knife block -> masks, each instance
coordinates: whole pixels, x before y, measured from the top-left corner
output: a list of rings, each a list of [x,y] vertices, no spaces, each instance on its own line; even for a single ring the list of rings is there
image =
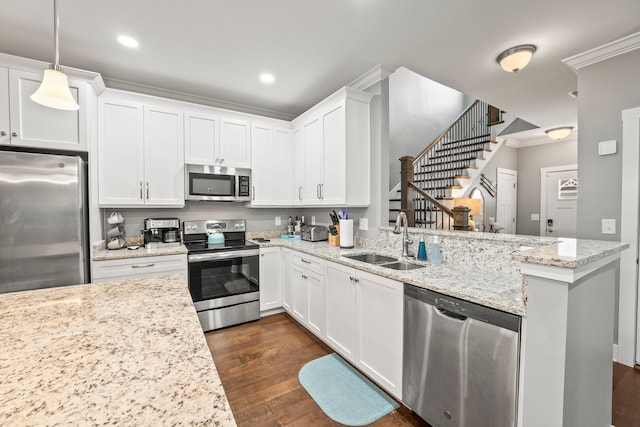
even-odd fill
[[[332,246],[339,246],[340,244],[340,226],[336,224],[335,226],[338,232],[338,234],[337,235],[333,235],[329,234],[328,239],[329,245]]]

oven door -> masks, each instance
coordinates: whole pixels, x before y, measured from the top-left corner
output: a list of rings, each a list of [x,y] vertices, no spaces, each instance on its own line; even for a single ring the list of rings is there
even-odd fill
[[[200,311],[229,306],[246,302],[259,300],[259,249],[254,249],[223,252],[217,252],[188,255],[189,280],[188,278],[189,288],[196,311]]]

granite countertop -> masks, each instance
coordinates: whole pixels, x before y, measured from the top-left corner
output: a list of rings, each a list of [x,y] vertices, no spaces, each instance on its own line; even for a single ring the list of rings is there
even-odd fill
[[[14,426],[105,425],[188,425],[232,426],[236,425],[184,280],[180,274],[97,284],[78,285],[5,294],[0,299],[0,379],[0,425]]]
[[[567,238],[559,238],[555,243],[525,250],[517,253],[513,255],[513,259],[527,263],[575,269],[620,252],[629,247],[629,243],[614,242],[610,241],[586,240]]]
[[[512,269],[479,269],[473,264],[464,267],[459,264],[447,263],[437,264],[422,263],[416,260],[410,262],[423,264],[425,268],[403,271],[391,269],[347,258],[343,255],[373,252],[365,248],[343,249],[337,247],[329,246],[327,242],[310,242],[275,238],[271,238],[270,242],[258,242],[261,247],[279,246],[288,248],[395,280],[411,284],[508,312],[519,315],[524,315],[526,310],[523,292],[523,279],[519,271]],[[399,258],[399,254],[379,251],[375,252]]]
[[[139,246],[138,249],[133,250],[125,248],[110,250],[105,248],[103,242],[93,247],[92,257],[93,261],[99,261],[121,259],[130,259],[142,257],[158,256],[182,254],[187,254],[187,248],[182,244],[175,247],[158,248],[154,249],[148,249],[143,246]]]

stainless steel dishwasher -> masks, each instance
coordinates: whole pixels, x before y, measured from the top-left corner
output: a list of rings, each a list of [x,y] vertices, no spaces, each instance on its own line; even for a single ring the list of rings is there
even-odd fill
[[[521,320],[518,316],[413,286],[405,283],[404,319],[403,401],[417,414],[434,427],[449,426],[497,427],[504,426],[513,427],[516,423],[517,386],[519,362],[519,340]]]

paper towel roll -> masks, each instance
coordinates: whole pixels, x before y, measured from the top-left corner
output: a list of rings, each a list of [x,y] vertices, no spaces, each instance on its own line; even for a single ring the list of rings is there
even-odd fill
[[[339,219],[340,229],[340,248],[354,248],[353,238],[354,234],[353,231],[354,223],[353,219]]]

